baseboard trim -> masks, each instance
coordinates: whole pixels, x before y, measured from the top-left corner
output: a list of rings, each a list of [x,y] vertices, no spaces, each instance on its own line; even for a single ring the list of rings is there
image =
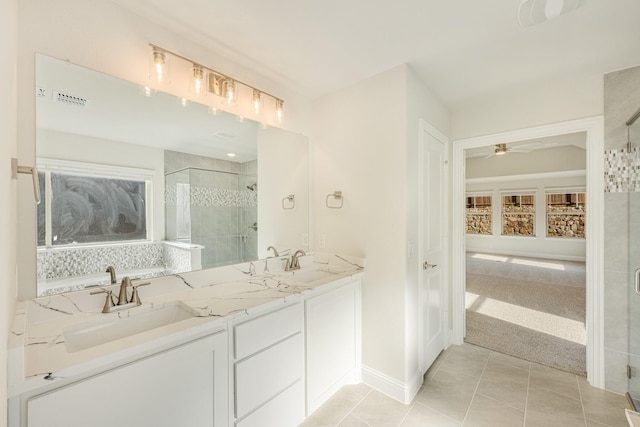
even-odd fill
[[[363,365],[362,368],[362,382],[382,393],[404,404],[411,403],[422,385],[422,376],[417,372],[413,375],[408,385],[374,369]]]

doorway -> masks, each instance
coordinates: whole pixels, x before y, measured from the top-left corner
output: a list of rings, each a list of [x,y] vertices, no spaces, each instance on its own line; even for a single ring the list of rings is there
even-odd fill
[[[588,381],[594,386],[602,388],[604,384],[603,266],[603,240],[604,236],[603,217],[604,191],[602,154],[604,145],[603,126],[603,117],[597,117],[553,124],[456,141],[453,145],[453,165],[452,188],[453,201],[452,254],[452,330],[451,343],[462,344],[464,338],[466,325],[465,312],[466,253],[465,244],[465,150],[508,143],[514,141],[529,140],[586,131],[586,188],[590,196],[590,202],[587,207],[586,244],[587,277],[586,290],[586,321],[587,325],[586,366]]]

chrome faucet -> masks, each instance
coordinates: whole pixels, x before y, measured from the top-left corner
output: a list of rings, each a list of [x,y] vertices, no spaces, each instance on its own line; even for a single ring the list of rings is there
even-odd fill
[[[101,313],[110,313],[112,312],[130,308],[141,305],[141,302],[138,291],[138,287],[149,285],[151,282],[147,282],[138,284],[132,284],[129,277],[125,276],[122,280],[117,301],[114,301],[113,292],[112,290],[101,289],[90,293],[92,295],[102,293],[106,293],[106,300]],[[127,295],[127,289],[130,285],[132,288],[132,293],[129,299]]]
[[[115,268],[113,266],[109,265],[106,269],[105,273],[106,272],[110,274],[110,282],[111,284],[115,284],[117,283],[116,276]]]
[[[285,271],[289,271],[296,270],[300,269],[299,259],[297,259],[301,256],[305,256],[307,254],[302,250],[297,250],[286,263],[285,266]]]

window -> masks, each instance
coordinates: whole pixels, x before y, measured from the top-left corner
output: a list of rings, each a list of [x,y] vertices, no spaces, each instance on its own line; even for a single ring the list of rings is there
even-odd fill
[[[492,235],[492,200],[491,195],[467,195],[466,200],[466,233],[471,234]]]
[[[522,194],[510,194],[502,196],[502,235],[507,236],[535,236],[535,195],[530,193]]]
[[[147,231],[147,197],[151,183],[143,177],[130,177],[118,170],[118,177],[104,176],[91,176],[87,173],[79,173],[58,168],[55,172],[45,167],[39,174],[39,178],[43,197],[37,211],[38,246],[52,247],[75,244],[87,244],[145,240],[149,238]]]
[[[547,237],[575,238],[585,238],[586,204],[586,192],[547,192]]]

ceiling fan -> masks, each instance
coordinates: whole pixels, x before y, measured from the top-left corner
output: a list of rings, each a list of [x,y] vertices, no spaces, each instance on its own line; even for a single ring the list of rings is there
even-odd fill
[[[467,157],[480,157],[489,158],[495,156],[501,156],[508,153],[527,153],[540,148],[547,148],[555,145],[555,143],[544,143],[541,141],[534,141],[536,142],[527,143],[518,145],[512,148],[507,147],[507,144],[503,143],[499,144],[495,144],[494,151],[487,154],[487,152],[482,152],[470,153]]]

